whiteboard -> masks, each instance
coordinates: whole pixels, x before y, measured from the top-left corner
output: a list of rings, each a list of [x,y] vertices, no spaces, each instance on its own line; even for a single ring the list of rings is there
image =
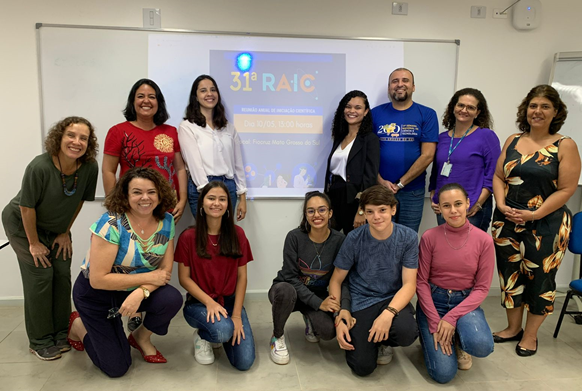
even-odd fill
[[[322,188],[327,157],[331,148],[330,128],[333,114],[342,95],[353,89],[360,89],[368,95],[371,107],[387,102],[387,79],[393,69],[403,66],[413,70],[416,86],[415,101],[433,108],[440,116],[455,91],[460,40],[405,40],[382,38],[325,37],[170,30],[153,30],[94,26],[50,25],[38,23],[37,30],[43,140],[52,124],[67,116],[76,115],[85,117],[95,126],[100,146],[98,161],[102,161],[102,149],[107,132],[112,126],[125,120],[122,114],[130,88],[140,78],[151,78],[158,83],[165,97],[171,117],[167,123],[177,127],[182,120],[192,82],[200,73],[209,73],[208,53],[218,50],[247,50],[250,44],[254,52],[282,52],[297,53],[298,48],[309,55],[339,53],[345,57],[345,78],[327,86],[319,105],[321,109],[321,126],[319,148],[294,148],[279,154],[300,162],[309,161],[315,179],[310,190]],[[264,163],[246,167],[248,172],[257,173],[257,180],[247,177],[250,198],[303,198],[304,190],[300,194],[289,189],[260,189],[267,166],[280,166],[274,163]],[[243,163],[267,154],[248,149],[243,143]],[[233,123],[233,108],[226,99],[227,118]],[[97,197],[104,197],[101,177],[98,182]],[[176,50],[172,45],[188,45],[186,50]],[[289,174],[291,178],[299,169],[298,163]],[[228,86],[218,82],[223,95]]]
[[[568,110],[568,114],[567,119],[559,132],[570,137],[577,143],[579,149],[582,148],[582,133],[580,130],[582,123],[582,52],[563,52],[555,54],[550,79],[550,83],[559,93],[561,98],[567,106]],[[582,172],[578,184],[582,186]]]

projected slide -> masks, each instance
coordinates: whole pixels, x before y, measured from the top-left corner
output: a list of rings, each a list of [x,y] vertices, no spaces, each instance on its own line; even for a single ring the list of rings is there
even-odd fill
[[[345,54],[320,54],[265,52],[250,52],[210,50],[210,71],[220,87],[223,101],[227,103],[231,117],[240,136],[244,149],[246,177],[248,188],[277,189],[293,188],[298,190],[289,193],[304,193],[306,188],[323,188],[324,183],[325,165],[321,164],[321,144],[330,139],[330,130],[323,127],[324,110],[321,102],[329,102],[345,90]],[[239,65],[237,58],[244,54],[248,59],[247,70]]]
[[[403,65],[403,47],[401,42],[366,42],[364,46],[358,41],[259,37],[153,34],[149,37],[148,56],[148,76],[159,84],[165,96],[171,124],[177,126],[183,118],[192,83],[199,74],[209,74],[217,81],[228,120],[235,125],[242,143],[242,152],[249,197],[303,197],[307,191],[323,190],[327,160],[332,147],[331,130],[333,116],[340,100],[348,90],[358,89],[366,92],[372,106],[386,101],[387,78],[390,70]]]

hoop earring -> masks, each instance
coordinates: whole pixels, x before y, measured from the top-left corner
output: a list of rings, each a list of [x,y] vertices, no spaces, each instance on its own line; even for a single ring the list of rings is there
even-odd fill
[[[204,215],[204,210],[202,206],[200,209],[201,216],[202,215]]]
[[[229,210],[227,210],[227,219],[229,216]]]

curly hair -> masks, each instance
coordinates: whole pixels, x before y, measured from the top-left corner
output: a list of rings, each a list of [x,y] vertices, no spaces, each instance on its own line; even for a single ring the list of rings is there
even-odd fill
[[[305,194],[305,197],[302,210],[303,210],[302,215],[302,219],[299,227],[301,231],[305,233],[309,233],[311,229],[311,226],[308,221],[307,216],[307,205],[309,200],[315,197],[319,197],[325,202],[327,206],[330,211],[332,210],[330,198],[325,194],[318,191],[312,191]],[[328,227],[331,223],[331,218],[328,222]]]
[[[201,127],[206,127],[206,119],[200,109],[200,105],[197,99],[197,92],[200,82],[207,79],[212,82],[216,90],[218,96],[217,103],[212,112],[212,122],[216,129],[221,129],[225,127],[228,122],[225,115],[225,110],[221,100],[221,96],[216,81],[209,75],[204,74],[197,77],[193,83],[189,98],[189,102],[187,106],[184,119]]]
[[[358,90],[354,90],[347,93],[340,101],[335,113],[332,125],[332,138],[334,139],[343,140],[349,132],[349,126],[345,118],[344,110],[349,101],[353,98],[358,97],[362,98],[365,104],[365,108],[368,112],[363,119],[358,133],[362,135],[373,131],[373,127],[372,120],[372,116],[369,103],[366,94]]]
[[[85,154],[78,159],[80,163],[94,162],[98,152],[98,145],[94,127],[88,120],[82,117],[71,116],[66,118],[65,118],[53,125],[50,130],[45,141],[45,149],[51,156],[57,156],[61,148],[61,144],[64,133],[69,126],[76,124],[82,124],[87,126],[90,132],[88,140],[87,150],[86,150]]]
[[[454,112],[455,107],[460,97],[468,95],[474,97],[478,102],[477,108],[479,111],[479,115],[474,119],[473,123],[482,128],[487,128],[491,129],[493,125],[493,120],[489,110],[487,102],[483,94],[479,90],[472,88],[465,88],[456,92],[450,100],[443,116],[442,124],[446,129],[451,130],[455,127],[456,119]]]
[[[528,107],[532,99],[538,97],[542,97],[548,99],[552,104],[557,113],[550,124],[549,131],[551,135],[556,134],[561,128],[565,122],[568,112],[566,104],[561,99],[558,92],[551,85],[538,85],[530,90],[527,96],[522,101],[518,108],[516,123],[520,131],[526,133],[530,133],[530,125],[527,120],[527,113]]]
[[[168,181],[157,171],[153,169],[145,167],[135,167],[128,170],[119,180],[116,184],[112,192],[105,198],[104,206],[108,211],[121,214],[130,211],[129,198],[129,185],[132,180],[138,178],[146,179],[153,182],[158,194],[159,202],[158,206],[153,210],[153,215],[158,221],[164,219],[166,211],[172,210],[176,205],[176,196],[174,191]]]
[[[202,205],[206,196],[210,190],[217,187],[222,189],[225,193],[228,201],[227,210],[222,216],[220,230],[220,235],[218,239],[219,249],[219,254],[225,256],[233,258],[240,258],[242,254],[234,222],[233,206],[230,198],[228,189],[223,181],[211,181],[201,190],[198,200],[198,208],[196,212],[196,223],[195,227],[196,233],[195,243],[197,256],[211,260],[211,255],[207,252],[208,236],[208,226],[205,214],[204,215]]]
[[[129,93],[125,109],[122,111],[127,121],[135,121],[137,118],[137,114],[135,108],[135,98],[138,88],[145,84],[148,85],[154,89],[158,105],[158,109],[153,118],[154,124],[158,126],[164,124],[169,119],[169,115],[167,111],[165,99],[158,85],[152,80],[144,78],[137,81],[132,87]]]

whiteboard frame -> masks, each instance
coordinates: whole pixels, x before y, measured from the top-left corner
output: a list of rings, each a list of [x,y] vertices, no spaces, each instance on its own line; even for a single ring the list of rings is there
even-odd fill
[[[456,54],[454,74],[454,92],[457,88],[459,61],[460,39],[427,39],[375,37],[357,37],[351,36],[288,34],[249,32],[223,31],[197,30],[177,29],[153,29],[134,27],[108,26],[88,25],[57,24],[43,23],[40,22],[35,24],[37,43],[37,58],[38,70],[41,131],[41,149],[44,149],[44,138],[48,131],[45,126],[42,85],[43,87],[41,46],[42,47],[40,28],[59,28],[82,29],[107,30],[132,31],[142,32],[217,35],[244,36],[279,38],[290,38],[313,39],[376,41],[380,41],[441,43],[456,44]],[[261,196],[261,200],[296,200],[300,198],[295,196],[265,197]],[[95,201],[103,201],[106,197],[96,195]],[[582,54],[582,52],[576,52]]]

